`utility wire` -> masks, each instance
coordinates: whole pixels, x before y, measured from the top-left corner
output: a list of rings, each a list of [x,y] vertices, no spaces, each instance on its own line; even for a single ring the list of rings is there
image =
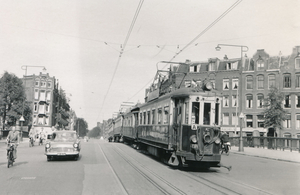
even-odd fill
[[[136,10],[134,17],[132,21],[126,37],[123,45],[120,52],[116,66],[114,70],[112,78],[109,84],[108,90],[107,91],[105,95],[101,106],[100,111],[97,117],[97,121],[99,117],[99,116],[102,112],[103,107],[106,100],[107,96],[109,92],[115,76],[117,70],[120,63],[121,58],[128,41],[130,36],[135,23],[137,19],[139,13],[141,9],[142,5],[144,1],[145,0],[140,0],[140,1]]]
[[[214,21],[206,28],[193,39],[185,46],[178,52],[169,60],[170,62],[175,59],[175,57],[179,55],[181,53],[194,42],[206,32],[216,24],[224,17],[234,9],[242,0],[238,0],[232,5],[224,12]],[[152,78],[151,80],[147,82],[148,83],[130,98],[128,100],[132,99],[135,95],[136,95],[142,90],[150,84],[153,80]],[[167,64],[162,68],[164,69],[168,64]]]

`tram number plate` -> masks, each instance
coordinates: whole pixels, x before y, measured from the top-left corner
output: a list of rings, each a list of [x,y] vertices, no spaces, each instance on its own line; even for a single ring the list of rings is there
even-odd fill
[[[65,153],[58,153],[59,156],[65,156],[67,154]]]

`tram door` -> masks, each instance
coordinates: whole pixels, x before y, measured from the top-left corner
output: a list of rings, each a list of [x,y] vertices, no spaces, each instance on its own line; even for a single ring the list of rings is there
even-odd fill
[[[172,139],[173,145],[177,145],[175,146],[179,147],[179,139],[181,131],[182,117],[182,112],[183,100],[181,99],[176,99],[178,98],[174,99],[173,122],[173,141]]]

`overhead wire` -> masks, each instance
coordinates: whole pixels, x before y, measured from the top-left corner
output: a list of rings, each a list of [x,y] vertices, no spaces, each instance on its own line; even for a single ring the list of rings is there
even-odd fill
[[[112,78],[109,84],[108,89],[104,97],[102,104],[100,108],[100,111],[97,117],[97,121],[99,117],[99,116],[102,112],[103,107],[106,100],[107,96],[109,92],[115,76],[117,70],[120,63],[121,58],[128,41],[130,36],[132,32],[132,30],[134,26],[140,11],[143,4],[144,0],[140,0],[140,1],[137,8],[134,16],[129,29],[127,34],[123,45],[121,45],[121,49],[116,66],[114,70]]]
[[[242,2],[242,0],[238,0],[233,4],[224,12],[215,20],[206,28],[193,39],[180,50],[168,61],[170,62],[176,58],[176,56],[177,56],[181,53],[187,48],[200,37],[206,32],[210,29],[216,24],[229,13],[240,3]],[[153,79],[151,79],[151,80],[147,82],[147,84],[136,93],[134,93],[136,94],[128,99],[128,100],[132,99],[136,95],[142,90],[149,85],[149,83],[153,82]],[[168,64],[167,64],[162,68],[164,69]]]

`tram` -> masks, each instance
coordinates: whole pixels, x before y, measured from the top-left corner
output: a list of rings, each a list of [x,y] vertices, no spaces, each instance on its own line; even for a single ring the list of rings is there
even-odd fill
[[[121,114],[122,123],[121,132],[123,141],[132,144],[137,148],[146,151],[150,154],[159,158],[169,165],[182,167],[189,166],[205,168],[214,167],[220,167],[221,156],[220,151],[220,122],[222,94],[213,88],[213,83],[207,78],[199,78],[188,85],[184,84],[183,81],[189,73],[187,72],[180,72],[180,66],[175,69],[170,69],[170,71],[158,71],[155,80],[149,89],[146,89],[145,103],[138,104]]]

